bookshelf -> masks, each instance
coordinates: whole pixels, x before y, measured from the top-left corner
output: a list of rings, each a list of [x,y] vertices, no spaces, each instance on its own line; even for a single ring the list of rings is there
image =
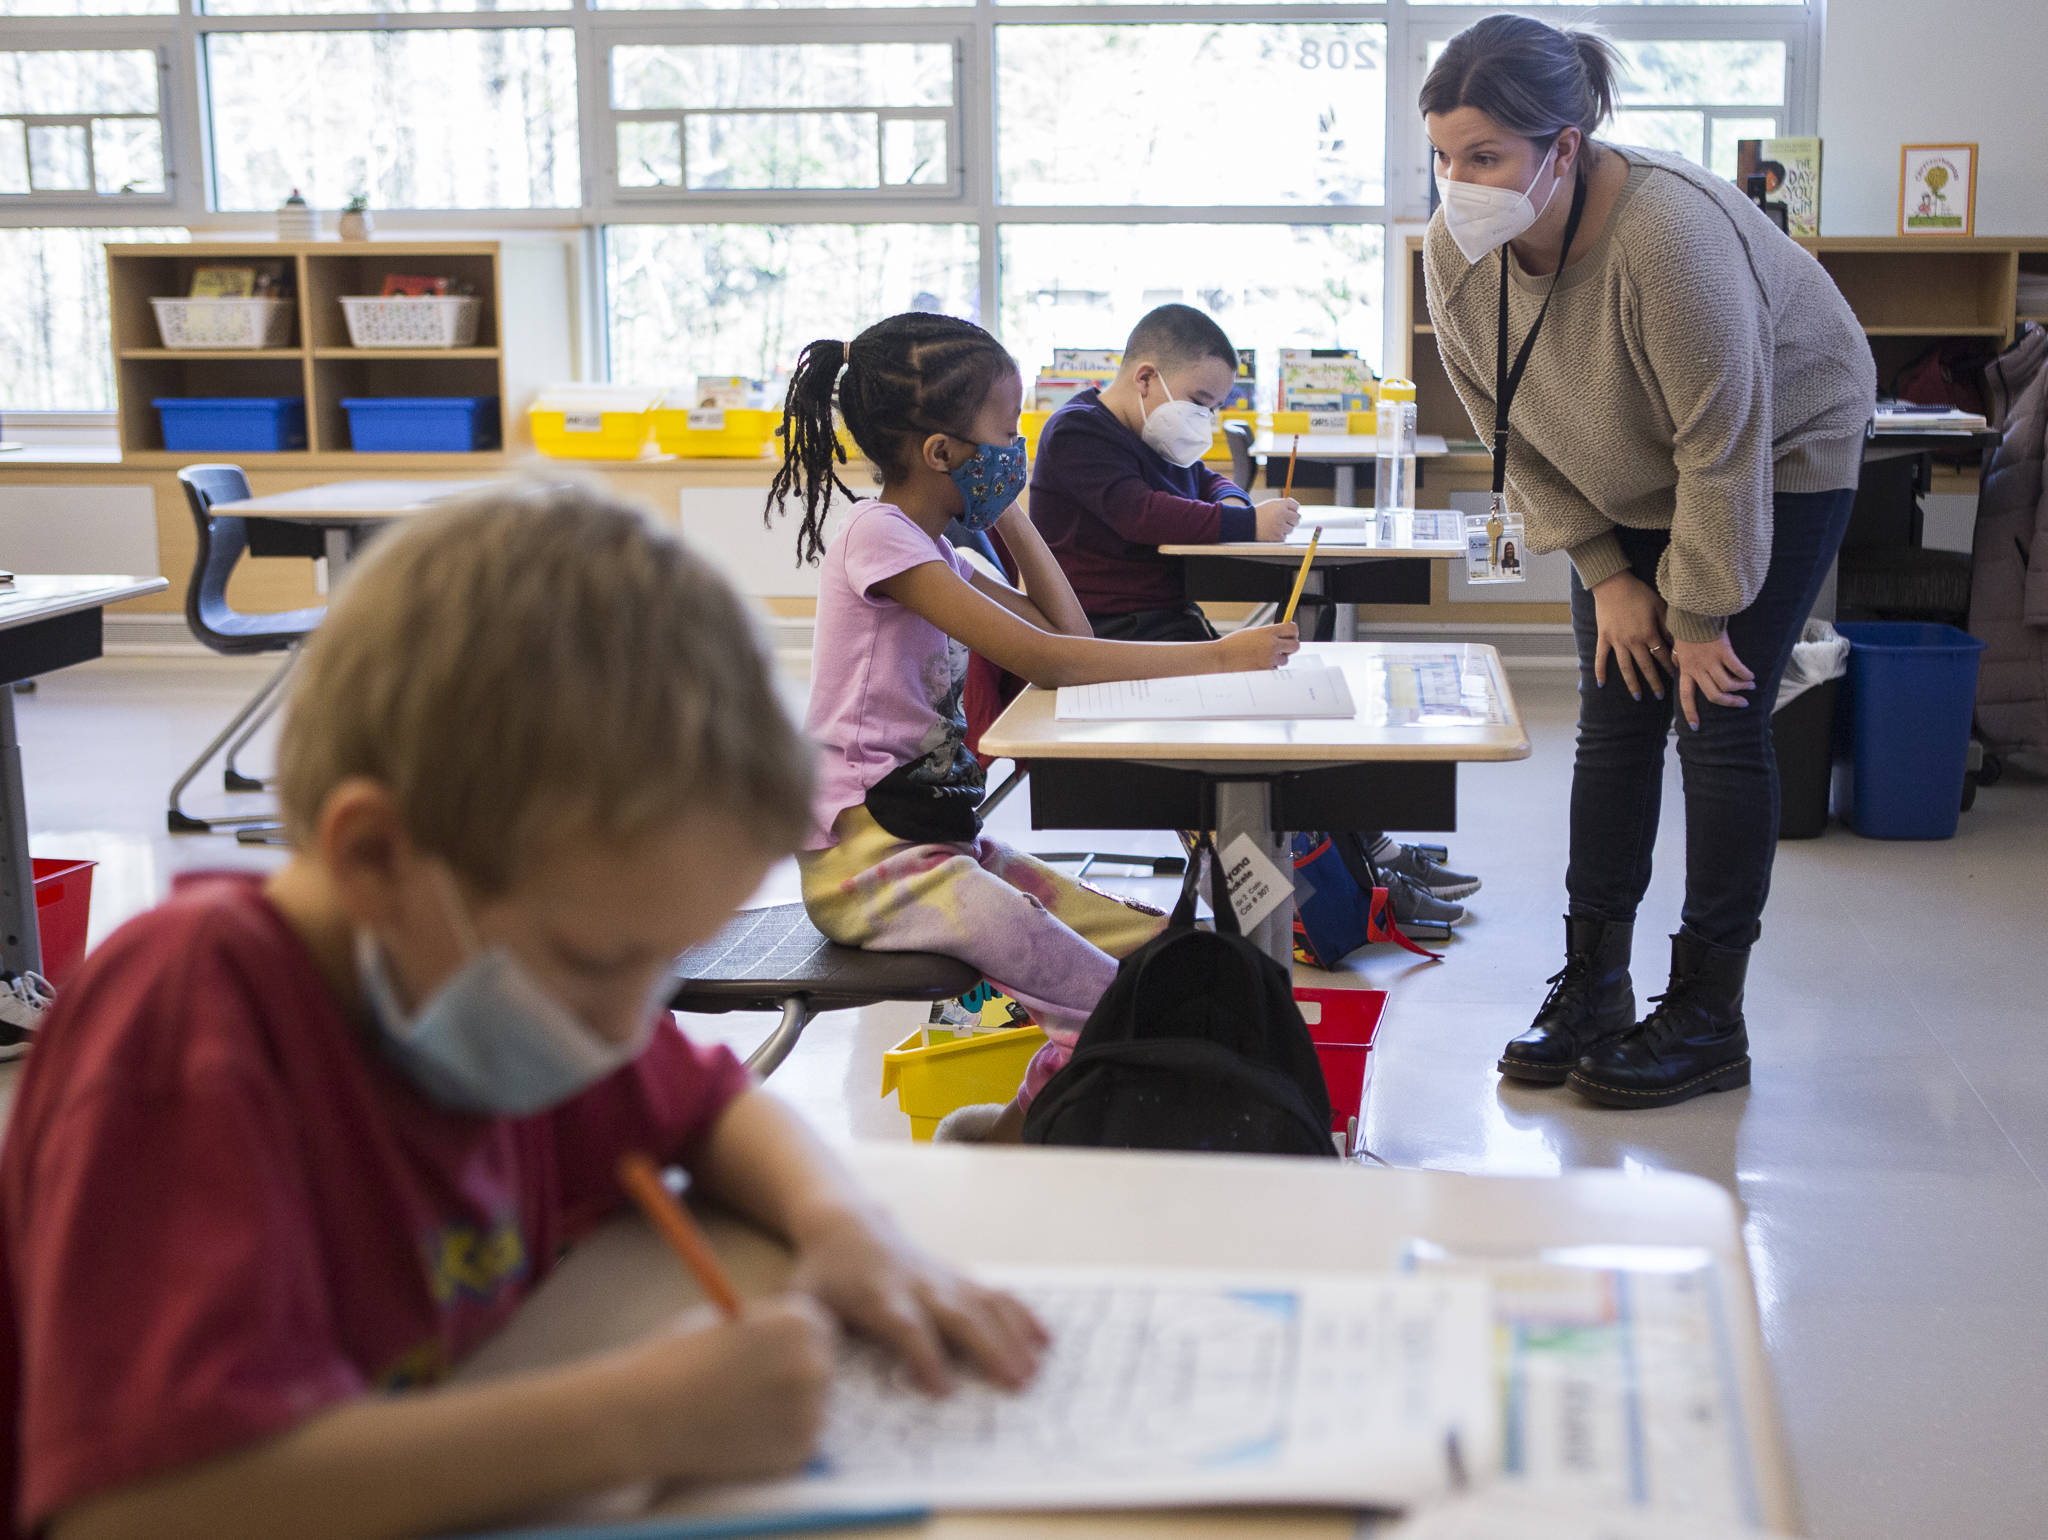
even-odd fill
[[[162,396],[301,396],[306,400],[308,442],[303,450],[235,455],[238,463],[279,469],[334,464],[337,458],[385,470],[418,465],[453,468],[501,460],[505,451],[527,446],[524,406],[537,386],[574,374],[567,318],[574,313],[567,254],[561,248],[537,244],[509,249],[500,242],[270,241],[107,246],[120,445],[124,463],[145,466],[187,464],[194,456],[164,450],[154,398]],[[174,350],[163,347],[150,299],[186,295],[194,269],[205,264],[284,263],[298,310],[290,346],[259,349]],[[423,272],[468,282],[483,306],[475,345],[456,348],[357,349],[351,345],[339,297],[380,293],[385,274]],[[354,454],[342,399],[381,395],[498,397],[505,448],[462,454]],[[516,339],[506,336],[500,321],[506,312],[550,318]]]
[[[2048,325],[2048,314],[2019,315],[2016,292],[2020,273],[2048,276],[2048,238],[1944,237],[1807,237],[1799,243],[1812,252],[1839,288],[1861,323],[1875,359],[1881,389],[1918,355],[1946,339],[1971,338],[2002,346],[2011,341],[2021,320]],[[1479,453],[1472,429],[1444,371],[1425,303],[1421,235],[1408,237],[1408,290],[1407,369],[1418,390],[1418,432],[1438,433]]]

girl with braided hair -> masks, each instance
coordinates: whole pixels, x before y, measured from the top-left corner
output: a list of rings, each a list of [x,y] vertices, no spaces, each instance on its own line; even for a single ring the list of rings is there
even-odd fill
[[[1048,1036],[1013,1103],[952,1124],[956,1135],[1014,1139],[1032,1095],[1065,1063],[1081,1027],[1115,974],[1116,961],[1158,933],[1164,917],[1082,885],[981,833],[982,770],[966,745],[960,687],[969,650],[1039,686],[1276,668],[1299,646],[1293,624],[1243,630],[1219,640],[1160,644],[1097,640],[1057,562],[1015,499],[1025,482],[1025,451],[1018,429],[1023,387],[1014,359],[981,327],[943,315],[909,312],[876,324],[851,341],[814,341],[802,354],[785,402],[786,457],[768,496],[770,522],[794,497],[801,510],[797,557],[821,567],[808,730],[822,748],[813,827],[799,858],[806,911],[833,941],[876,950],[940,952],[969,962],[1023,1003]],[[973,567],[944,537],[952,521],[1001,534],[1022,580],[1022,591]],[[879,496],[857,499],[838,474],[847,457],[835,433],[834,398],[854,442],[881,474]],[[835,493],[852,505],[826,542],[826,526]]]

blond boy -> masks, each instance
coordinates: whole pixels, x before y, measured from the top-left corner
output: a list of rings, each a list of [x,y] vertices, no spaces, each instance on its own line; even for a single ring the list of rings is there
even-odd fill
[[[104,943],[58,1002],[23,1075],[0,1164],[4,1509],[0,1532],[83,1540],[128,1536],[403,1536],[471,1527],[625,1480],[739,1478],[795,1469],[813,1448],[838,1322],[888,1341],[932,1390],[947,1386],[951,1349],[1010,1384],[1029,1377],[1042,1339],[1021,1306],[968,1284],[898,1240],[801,1126],[724,1051],[693,1048],[659,1007],[673,956],[711,933],[804,832],[809,766],[736,597],[699,559],[636,513],[583,490],[536,487],[427,517],[381,542],[352,578],[307,651],[282,741],[280,789],[294,852],[279,872],[197,877]],[[431,1388],[512,1314],[565,1247],[616,1206],[613,1164],[629,1148],[687,1164],[702,1188],[788,1239],[799,1288],[719,1324],[701,1316],[613,1355],[475,1388]]]

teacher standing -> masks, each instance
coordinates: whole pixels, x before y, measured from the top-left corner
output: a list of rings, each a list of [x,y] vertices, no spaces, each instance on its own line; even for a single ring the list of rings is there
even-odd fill
[[[1750,1061],[1743,1006],[1746,969],[1768,891],[1780,815],[1770,717],[1781,673],[1845,532],[1874,401],[1874,364],[1857,320],[1819,264],[1731,185],[1675,155],[1602,144],[1592,137],[1612,111],[1619,58],[1601,38],[1500,14],[1452,38],[1420,92],[1442,204],[1425,237],[1426,296],[1443,362],[1478,432],[1495,445],[1497,489],[1524,519],[1527,548],[1570,554],[1572,618],[1580,665],[1579,731],[1571,801],[1565,960],[1530,1029],[1505,1047],[1498,1069],[1519,1082],[1564,1084],[1602,1105],[1647,1108],[1749,1083]],[[1666,992],[1639,1022],[1629,969],[1634,919],[1648,885],[1674,707],[1686,816],[1686,893]]]

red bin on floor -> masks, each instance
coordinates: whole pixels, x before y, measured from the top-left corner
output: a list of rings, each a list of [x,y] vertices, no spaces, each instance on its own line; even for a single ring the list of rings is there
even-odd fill
[[[61,988],[84,960],[87,938],[94,861],[31,858],[43,976],[55,987]]]
[[[1315,1046],[1329,1093],[1333,1133],[1348,1133],[1353,1147],[1371,1074],[1370,1052],[1385,1006],[1386,992],[1373,990],[1296,988],[1294,994]]]

